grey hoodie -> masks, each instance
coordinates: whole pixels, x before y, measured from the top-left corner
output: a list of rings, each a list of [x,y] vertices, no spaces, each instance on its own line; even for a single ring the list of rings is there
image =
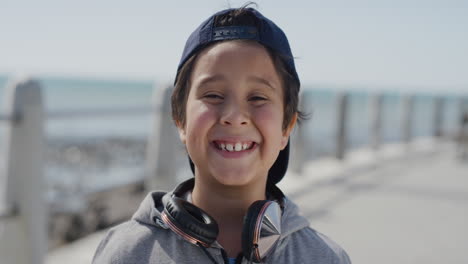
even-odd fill
[[[92,264],[151,264],[188,263],[212,263],[205,253],[199,247],[188,242],[169,229],[162,221],[160,217],[164,208],[162,200],[163,196],[173,194],[162,192],[151,192],[145,198],[131,220],[111,228],[98,246]],[[264,263],[291,263],[340,264],[351,263],[349,257],[343,249],[327,237],[311,228],[307,219],[299,214],[298,206],[285,197],[284,210],[281,221],[281,236],[277,245],[267,257]],[[228,263],[225,252],[219,243],[215,242],[207,250],[218,263]],[[243,257],[242,262],[239,258],[236,263],[248,264],[247,260]]]

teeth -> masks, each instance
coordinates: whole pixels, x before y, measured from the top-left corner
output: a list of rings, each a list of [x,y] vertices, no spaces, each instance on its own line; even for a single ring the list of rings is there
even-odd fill
[[[251,145],[252,144],[246,143],[239,143],[241,142],[233,143],[221,143],[221,141],[218,145],[219,149],[231,152],[236,151],[240,151],[247,150]]]
[[[236,143],[235,146],[235,151],[241,151],[242,149],[242,144],[240,143]]]
[[[229,151],[233,151],[234,149],[233,145],[231,144],[226,144],[226,149]]]

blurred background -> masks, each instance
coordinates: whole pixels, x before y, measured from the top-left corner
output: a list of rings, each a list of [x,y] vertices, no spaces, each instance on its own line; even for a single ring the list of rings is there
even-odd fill
[[[443,98],[443,129],[446,137],[454,138],[459,130],[461,113],[460,100],[468,95],[468,33],[468,1],[401,1],[295,1],[257,0],[258,9],[282,28],[288,36],[302,84],[302,104],[305,111],[311,113],[311,119],[303,124],[304,156],[307,161],[334,155],[336,144],[337,95],[344,91],[349,94],[348,148],[353,149],[368,147],[370,135],[371,97],[376,94],[382,95],[382,142],[391,143],[402,141],[400,125],[403,117],[401,97],[414,95],[414,105],[412,135],[417,138],[433,136],[434,98]],[[66,1],[46,0],[42,1],[0,0],[0,115],[7,105],[5,93],[8,83],[20,76],[31,76],[42,85],[45,112],[70,112],[88,109],[106,109],[145,106],[151,107],[156,93],[172,83],[185,42],[191,32],[206,18],[220,9],[241,6],[245,1],[208,0],[202,1]],[[148,111],[137,115],[125,115],[73,117],[46,120],[44,124],[44,173],[47,201],[52,218],[49,225],[50,245],[52,249],[129,217],[120,215],[98,220],[103,211],[95,210],[91,217],[89,194],[145,180],[148,139],[152,134],[153,112]],[[179,179],[190,175],[184,156],[176,162],[182,164]],[[0,130],[0,146],[6,144],[4,130]]]

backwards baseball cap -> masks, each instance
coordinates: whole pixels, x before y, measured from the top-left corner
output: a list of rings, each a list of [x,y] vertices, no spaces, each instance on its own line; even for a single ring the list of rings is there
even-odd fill
[[[237,9],[228,9],[217,12],[202,23],[190,36],[187,41],[177,70],[176,81],[180,71],[189,58],[211,44],[217,42],[221,41],[242,39],[249,40],[254,40],[277,53],[282,60],[288,73],[292,76],[297,83],[299,88],[300,83],[298,75],[295,68],[294,59],[286,35],[278,26],[255,9],[249,8],[242,8],[254,21],[253,25],[237,25],[234,22],[232,26],[216,26],[215,22],[219,17],[228,16]],[[279,154],[275,162],[268,172],[268,184],[277,184],[284,176],[288,167],[289,153],[289,140],[287,145]],[[194,164],[189,156],[190,167],[194,174]]]

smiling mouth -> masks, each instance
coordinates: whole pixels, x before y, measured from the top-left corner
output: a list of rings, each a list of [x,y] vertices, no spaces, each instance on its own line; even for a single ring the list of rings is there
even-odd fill
[[[218,149],[223,151],[232,152],[238,152],[252,149],[257,143],[253,142],[254,141],[244,142],[231,142],[217,141],[213,141],[213,145]]]

